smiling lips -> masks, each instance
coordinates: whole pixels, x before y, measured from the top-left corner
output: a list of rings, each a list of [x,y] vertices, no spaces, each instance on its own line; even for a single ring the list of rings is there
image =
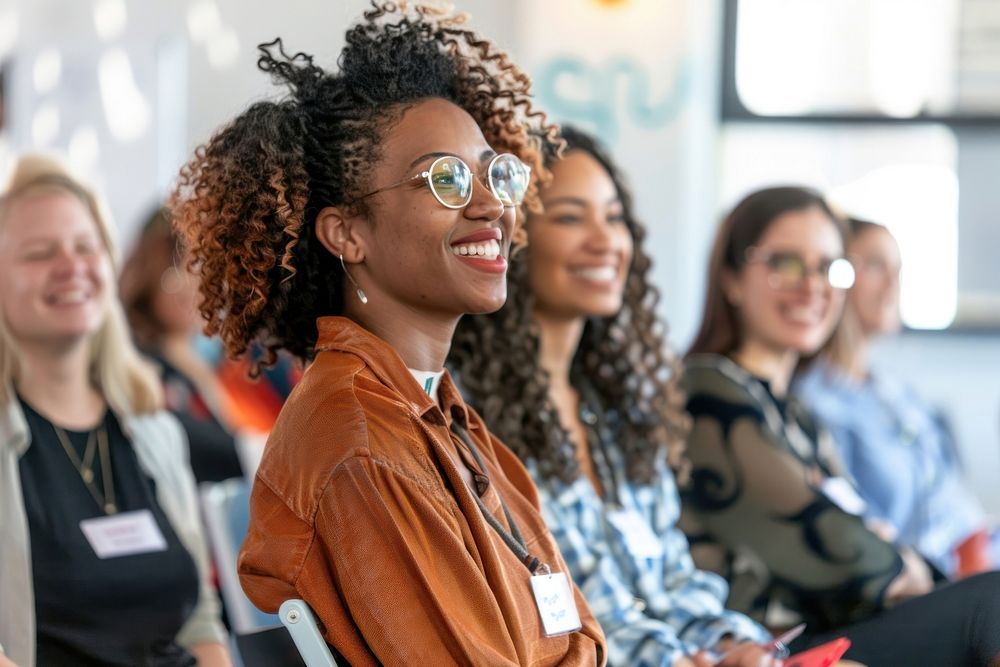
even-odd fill
[[[459,239],[451,244],[453,254],[460,260],[472,267],[486,272],[497,273],[504,273],[507,268],[507,262],[501,253],[502,231],[497,228],[484,229]]]
[[[47,300],[51,305],[60,306],[69,306],[82,304],[90,298],[90,290],[82,289],[76,289],[62,290],[50,295]]]
[[[618,266],[607,264],[606,265],[582,267],[578,267],[571,270],[572,274],[589,282],[598,283],[612,283],[618,277]]]
[[[824,304],[810,304],[808,305],[786,305],[780,308],[780,313],[785,320],[794,325],[806,327],[816,326],[824,322],[826,311]]]

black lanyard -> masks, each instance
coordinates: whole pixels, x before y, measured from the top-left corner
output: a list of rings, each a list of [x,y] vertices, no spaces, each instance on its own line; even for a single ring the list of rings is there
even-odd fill
[[[592,388],[586,383],[580,383],[580,418],[584,425],[590,454],[605,496],[611,495],[612,504],[618,508],[623,507],[615,473],[608,448],[608,441],[610,440],[609,427],[604,421],[602,413],[589,406],[600,407],[600,402]]]
[[[526,547],[526,543],[508,507],[498,491],[497,495],[510,529],[509,533],[494,515],[487,508],[477,492],[472,492],[475,500],[484,518],[510,549],[526,567],[533,574],[543,565],[539,559],[531,555]],[[488,470],[477,448],[464,427],[453,421],[451,428],[461,439],[469,449],[484,476]]]

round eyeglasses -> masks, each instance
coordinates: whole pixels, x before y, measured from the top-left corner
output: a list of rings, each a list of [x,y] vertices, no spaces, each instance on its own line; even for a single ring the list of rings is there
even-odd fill
[[[444,206],[453,209],[463,208],[471,202],[473,188],[473,174],[471,169],[462,159],[455,156],[446,155],[436,158],[425,171],[391,185],[375,190],[353,200],[355,202],[373,195],[419,179],[425,179],[434,197]],[[503,153],[493,157],[488,164],[485,182],[496,197],[506,207],[518,206],[523,202],[530,180],[530,168],[516,156],[510,153]]]
[[[746,253],[747,263],[763,263],[768,271],[768,284],[775,289],[794,289],[802,286],[811,274],[816,273],[833,288],[845,290],[853,286],[855,279],[855,271],[853,266],[846,258],[840,257],[821,260],[816,266],[809,266],[799,253],[787,251],[772,251],[750,246]]]

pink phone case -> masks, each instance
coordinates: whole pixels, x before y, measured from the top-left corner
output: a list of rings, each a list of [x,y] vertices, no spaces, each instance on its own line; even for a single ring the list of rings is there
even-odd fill
[[[842,637],[792,656],[785,660],[784,667],[829,667],[839,660],[849,648],[851,644],[850,640]]]

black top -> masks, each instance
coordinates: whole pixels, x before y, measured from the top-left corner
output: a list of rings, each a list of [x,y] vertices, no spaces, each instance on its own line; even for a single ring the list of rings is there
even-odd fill
[[[199,591],[198,571],[190,553],[184,548],[156,500],[154,482],[142,472],[133,448],[110,411],[102,422],[107,429],[115,499],[119,512],[150,510],[168,546],[164,551],[99,559],[80,528],[81,520],[104,516],[57,437],[53,425],[21,399],[21,403],[33,442],[18,463],[30,535],[37,632],[37,664],[41,667],[53,665],[103,665],[175,667],[195,665],[194,658],[174,642],[177,634],[196,605]],[[82,460],[89,433],[66,431],[79,456]],[[104,493],[100,456],[94,456],[94,483]]]
[[[157,353],[147,351],[148,355],[159,365],[161,378],[164,388],[167,409],[177,417],[185,432],[189,444],[191,468],[198,483],[220,481],[244,475],[239,458],[235,438],[219,421],[193,382],[171,363]]]

